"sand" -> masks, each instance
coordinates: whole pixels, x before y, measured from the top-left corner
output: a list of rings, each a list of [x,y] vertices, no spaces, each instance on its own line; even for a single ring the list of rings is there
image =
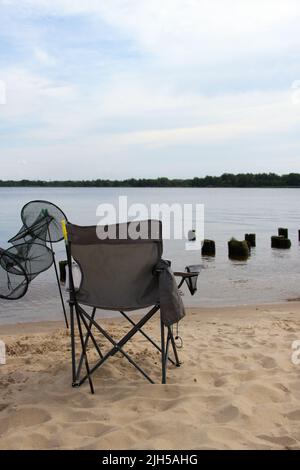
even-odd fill
[[[180,368],[168,368],[168,385],[148,384],[125,359],[114,357],[94,375],[95,395],[91,395],[87,384],[75,389],[71,387],[70,338],[62,323],[54,322],[11,325],[0,327],[0,338],[7,343],[7,364],[0,366],[0,449],[300,449],[300,366],[291,363],[292,342],[300,339],[300,302],[292,302],[280,305],[241,307],[216,309],[190,309],[186,318],[181,322],[180,331],[184,344],[179,354],[183,363]],[[140,334],[126,349],[155,379],[159,379],[159,356]],[[123,321],[105,319],[104,323],[117,339],[128,328]],[[158,336],[158,321],[156,319],[147,329],[153,337]]]

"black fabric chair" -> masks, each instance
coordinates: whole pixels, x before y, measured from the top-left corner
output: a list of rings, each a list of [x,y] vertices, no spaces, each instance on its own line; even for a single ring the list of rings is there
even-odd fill
[[[166,383],[167,362],[179,367],[180,365],[171,323],[176,322],[182,315],[180,308],[182,302],[173,276],[169,269],[169,265],[162,260],[163,245],[162,240],[162,226],[160,221],[148,220],[107,226],[107,237],[102,239],[97,236],[97,226],[83,227],[68,223],[64,226],[69,275],[72,370],[72,386],[79,386],[88,380],[90,385],[91,392],[95,393],[91,376],[109,358],[119,352],[152,384],[153,379],[129,355],[124,349],[125,344],[139,331],[161,354],[161,367],[162,383]],[[117,342],[100,324],[99,319],[95,319],[96,309],[114,310],[120,312],[132,326],[129,332]],[[160,309],[160,346],[144,332],[143,327]],[[93,332],[93,328],[104,336],[113,346],[106,353],[102,353]],[[146,308],[151,308],[137,323],[133,321],[128,312]],[[91,367],[87,350],[91,341],[99,357]],[[73,277],[73,264],[75,260],[81,271],[81,280],[79,285],[75,285]],[[77,360],[75,336],[75,322],[80,339],[79,360]],[[132,237],[132,233],[147,234],[147,237]],[[167,282],[161,284],[163,270]],[[164,299],[164,311],[161,307],[162,295]],[[170,346],[173,352],[173,359],[169,355]],[[86,307],[92,307],[92,313],[88,313]],[[81,372],[84,363],[86,372]],[[173,316],[172,305],[175,305]],[[168,309],[168,315],[164,315]]]

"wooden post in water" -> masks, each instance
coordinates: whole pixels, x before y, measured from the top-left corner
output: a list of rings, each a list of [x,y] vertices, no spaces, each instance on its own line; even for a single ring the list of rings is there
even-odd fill
[[[247,242],[250,248],[251,247],[256,247],[256,235],[252,233],[250,234],[245,234],[245,239]]]
[[[241,260],[245,260],[249,257],[250,253],[250,249],[247,240],[239,241],[233,238],[228,242],[228,252],[229,258],[234,259]]]
[[[287,249],[291,248],[291,240],[282,236],[272,236],[271,239],[271,246],[272,248],[283,249]]]
[[[278,228],[278,236],[282,236],[287,239],[288,239],[288,229],[286,228]]]
[[[202,248],[201,252],[202,256],[215,256],[216,250],[215,246],[215,242],[212,240],[205,239],[203,242]]]

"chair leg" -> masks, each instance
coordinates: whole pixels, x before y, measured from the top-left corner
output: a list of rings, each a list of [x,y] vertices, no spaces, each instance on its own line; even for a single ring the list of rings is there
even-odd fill
[[[152,339],[149,335],[144,332],[140,327],[138,331],[161,353],[161,349]],[[136,324],[125,312],[121,311],[120,312],[128,321],[131,325],[136,326]],[[174,365],[178,365],[174,362],[174,360],[168,356],[167,359],[169,361]]]
[[[136,334],[155,313],[159,310],[159,306],[154,307],[137,323],[133,327],[120,341],[116,342],[94,319],[95,313],[94,309],[91,317],[88,313],[75,302],[75,306],[70,304],[72,361],[72,367],[73,385],[79,386],[88,379],[90,386],[91,392],[95,393],[91,376],[109,357],[115,356],[116,352],[120,352],[149,382],[153,383],[152,379],[148,376],[142,368],[138,366],[128,354],[123,350],[123,346]],[[156,345],[161,352],[161,360],[162,384],[166,384],[167,374],[167,366],[169,350],[170,344],[173,350],[177,366],[180,366],[176,346],[171,327],[167,327],[167,337],[164,323],[160,317],[161,325],[161,348]],[[89,338],[95,343],[95,339],[91,331],[92,325],[114,346],[103,356],[101,353],[101,359],[94,365],[90,368],[87,355],[87,346]],[[86,374],[83,378],[79,379],[78,370],[76,375],[75,350],[74,317],[74,306],[75,309],[82,353],[80,359],[81,363],[85,361]],[[87,332],[86,336],[84,337],[82,329],[82,322]],[[149,337],[142,332],[147,339]]]
[[[88,360],[86,350],[85,344],[82,331],[81,322],[81,314],[77,308],[76,309],[76,313],[78,328],[81,343],[81,347],[83,352],[85,363],[87,374],[88,379],[89,381],[91,393],[94,394],[94,390],[93,383],[91,377]]]
[[[169,354],[170,338],[169,329],[167,329],[167,337],[165,349],[165,353],[166,369],[167,367],[167,359]]]
[[[161,320],[161,357],[162,375],[162,384],[166,384],[166,366],[165,341],[165,334],[164,325],[162,319]]]
[[[70,323],[71,343],[71,348],[72,368],[72,386],[76,386],[76,359],[75,340],[74,317],[74,306],[71,302],[70,305]]]
[[[122,347],[128,340],[125,341],[125,339],[129,334],[130,336],[129,340],[134,334],[132,330],[120,341],[118,343],[98,324],[82,309],[82,320],[86,327],[87,324],[84,315],[92,321],[95,326],[100,332],[114,347],[110,350],[94,365],[90,371],[90,375],[97,369],[110,357],[115,356],[116,352],[120,352],[144,377],[151,383],[154,383],[152,379],[148,375],[122,348]],[[80,380],[79,385],[80,385],[88,378],[88,374]],[[146,317],[155,313],[153,308],[147,315]]]
[[[103,357],[102,353],[91,331],[92,325],[92,324],[91,320],[88,326],[87,333],[84,341],[85,343],[85,348],[87,349],[89,339],[90,337],[101,359]],[[78,382],[80,375],[84,359],[84,355],[82,350],[76,375],[76,379]],[[96,310],[96,308],[93,308],[91,318],[93,321],[95,316]]]
[[[82,308],[77,304],[78,309],[81,314],[81,319],[87,329],[88,327],[87,320],[89,320],[92,324],[114,347],[105,354],[90,370],[90,376],[97,369],[110,357],[114,356],[118,351],[144,376],[150,383],[154,383],[153,381],[140,366],[133,361],[132,359],[122,348],[143,326],[159,309],[159,306],[155,306],[132,328],[118,343]],[[81,385],[89,376],[87,373],[80,381],[78,384]]]
[[[180,361],[178,355],[177,349],[173,334],[171,327],[168,327],[169,334],[171,343],[172,344],[172,348],[174,353],[176,364],[177,367],[180,367]]]

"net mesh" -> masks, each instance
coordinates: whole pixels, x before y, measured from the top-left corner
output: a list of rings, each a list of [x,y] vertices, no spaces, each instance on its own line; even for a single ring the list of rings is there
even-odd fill
[[[51,216],[45,215],[41,212],[34,222],[30,227],[23,225],[17,234],[8,241],[14,245],[21,243],[31,243],[36,240],[40,243],[46,243],[47,239],[48,231],[49,226],[53,219]]]
[[[22,267],[26,273],[29,281],[33,279],[39,274],[45,271],[50,268],[53,263],[53,257],[52,252],[45,244],[33,243],[23,243],[10,247],[6,252],[14,257],[14,258]]]
[[[23,223],[25,227],[29,228],[33,226],[36,222],[39,217],[49,217],[49,222],[47,226],[47,231],[44,239],[44,234],[37,236],[37,238],[42,237],[43,240],[54,243],[62,240],[63,236],[61,222],[63,220],[68,220],[62,210],[55,205],[47,201],[32,201],[24,206],[21,212],[21,218]]]
[[[52,243],[61,241],[63,238],[61,223],[62,220],[67,220],[65,215],[62,210],[55,205],[47,201],[31,201],[22,208],[21,215],[23,225],[17,234],[8,241],[13,245],[6,250],[0,249],[0,297],[7,299],[17,299],[22,297],[26,293],[29,283],[39,274],[49,269],[52,265],[54,261],[54,254],[52,250]],[[51,244],[51,249],[46,245],[49,241]]]
[[[13,255],[4,250],[0,248],[0,298],[8,299],[12,300],[16,300],[22,297],[26,293],[28,286],[28,279],[26,273],[24,269],[18,262]]]

